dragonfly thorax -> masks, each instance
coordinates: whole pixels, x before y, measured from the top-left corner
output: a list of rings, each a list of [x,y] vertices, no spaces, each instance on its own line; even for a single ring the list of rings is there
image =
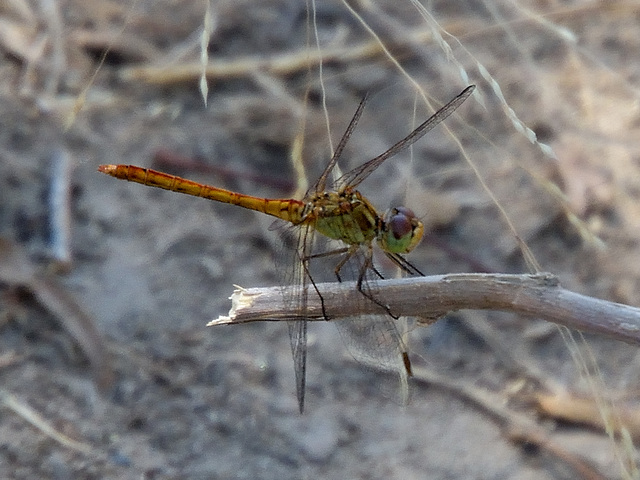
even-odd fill
[[[369,244],[378,237],[378,231],[382,220],[370,202],[357,191],[353,191],[348,188],[338,192],[330,191],[316,194],[306,200],[301,222],[311,225],[318,232],[330,238],[342,241],[349,245]]]
[[[378,233],[377,240],[381,248],[386,252],[394,254],[403,254],[408,253],[418,245],[422,238],[424,230],[423,223],[417,218],[412,210],[401,206],[390,209],[385,215]]]

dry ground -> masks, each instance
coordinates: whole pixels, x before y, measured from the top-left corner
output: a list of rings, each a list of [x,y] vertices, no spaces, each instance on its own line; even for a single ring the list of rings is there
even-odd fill
[[[345,167],[357,165],[384,150],[430,113],[414,89],[419,86],[437,103],[445,102],[467,85],[460,72],[465,71],[479,92],[442,126],[363,183],[361,189],[381,210],[400,200],[425,219],[431,235],[409,258],[427,274],[488,270],[515,273],[529,271],[511,231],[464,156],[472,162],[543,269],[557,274],[566,288],[607,299],[640,306],[639,209],[640,184],[638,92],[640,3],[632,1],[432,1],[424,17],[410,1],[353,5],[415,82],[414,86],[376,45],[376,40],[340,1],[316,1],[317,35],[322,48],[333,52],[320,72],[297,61],[317,54],[304,3],[296,0],[213,1],[209,60],[226,64],[210,77],[207,107],[198,92],[198,65],[204,1],[41,1],[14,0],[0,5],[0,232],[2,242],[0,350],[3,408],[0,415],[0,478],[368,478],[490,479],[623,478],[610,440],[595,428],[541,414],[535,395],[545,393],[558,405],[563,391],[589,396],[589,390],[557,328],[534,319],[472,312],[449,315],[431,327],[412,330],[408,340],[415,366],[432,376],[413,381],[412,402],[400,407],[375,388],[381,377],[352,362],[332,324],[311,326],[306,414],[298,415],[286,327],[275,323],[205,329],[205,322],[227,312],[233,283],[247,287],[276,284],[273,263],[278,241],[268,219],[240,209],[118,181],[96,173],[99,163],[128,163],[151,166],[161,157],[175,160],[166,170],[234,190],[265,196],[289,196],[295,174],[287,157],[305,119],[304,157],[312,179],[327,161],[330,149],[322,104],[323,86],[335,144],[365,90],[374,95],[345,153]],[[596,386],[636,416],[638,349],[603,338],[587,338],[607,386]],[[555,160],[515,129],[487,76],[499,84],[510,107],[558,155]],[[53,220],[60,211],[70,213],[70,262],[55,262],[52,241],[63,228]],[[69,130],[63,127],[107,46],[111,48]],[[68,182],[69,204],[51,204],[54,178]],[[46,434],[42,422],[81,445]],[[40,414],[40,428],[22,412],[20,406]],[[70,160],[69,175],[53,168]],[[569,397],[569,410],[575,413],[579,406]],[[618,446],[618,455],[635,455]],[[86,314],[75,311],[70,296]],[[184,156],[195,163],[176,164]]]

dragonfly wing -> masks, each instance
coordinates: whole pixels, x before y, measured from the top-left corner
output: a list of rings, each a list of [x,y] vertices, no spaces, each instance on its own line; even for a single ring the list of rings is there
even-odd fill
[[[336,165],[339,159],[361,116],[368,99],[368,93],[362,99],[345,132],[342,137],[333,154],[332,157],[327,166],[312,189],[316,193],[320,193],[324,191],[326,187],[328,177]]]
[[[404,405],[409,401],[408,379],[411,373],[407,350],[397,327],[398,321],[381,307],[381,314],[356,316],[333,321],[340,333],[346,348],[354,359],[368,370],[382,372],[388,375],[378,376],[376,382],[379,390],[399,404]],[[364,246],[352,252],[340,271],[342,278],[356,281],[362,276],[361,303],[375,302],[377,294],[376,282],[380,275],[373,267],[371,246]]]
[[[334,322],[340,333],[344,343],[353,358],[367,369],[389,375],[386,379],[377,377],[376,383],[378,388],[386,396],[405,406],[409,400],[409,388],[408,384],[409,372],[404,359],[408,359],[406,348],[399,332],[393,320],[388,315],[368,315],[341,319]]]
[[[470,85],[440,109],[403,139],[398,142],[386,151],[373,159],[354,169],[348,172],[339,179],[337,183],[341,186],[346,186],[354,188],[364,180],[386,160],[394,156],[412,145],[449,116],[468,98],[475,89],[475,85]]]
[[[294,365],[296,392],[300,413],[304,410],[305,387],[306,381],[307,333],[307,320],[304,319],[309,291],[308,270],[307,266],[310,246],[313,241],[314,231],[308,226],[299,227],[287,224],[281,224],[277,227],[282,241],[277,261],[276,269],[282,286],[288,288],[283,288],[283,298],[284,304],[298,312],[297,318],[287,322]]]
[[[297,397],[300,413],[303,413],[304,409],[305,384],[306,380],[306,363],[307,341],[307,321],[303,320],[301,321],[288,321],[288,327],[291,347],[294,363],[296,390]]]

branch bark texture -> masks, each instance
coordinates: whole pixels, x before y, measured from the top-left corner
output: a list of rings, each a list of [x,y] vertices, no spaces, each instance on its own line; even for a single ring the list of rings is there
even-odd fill
[[[544,273],[533,275],[485,274],[454,274],[378,281],[371,292],[379,303],[386,306],[396,316],[410,316],[424,319],[426,324],[448,313],[465,309],[506,311],[539,318],[581,331],[605,335],[631,344],[640,345],[640,309],[579,294],[562,288],[554,275]],[[322,300],[311,286],[308,295],[306,312],[302,315],[297,305],[286,305],[282,299],[291,297],[284,290],[294,287],[277,287],[244,289],[238,287],[232,296],[232,309],[228,315],[209,322],[208,326],[264,321],[301,320],[339,320],[351,317],[372,314],[387,314],[385,309],[368,299],[358,290],[353,282],[317,284]],[[323,302],[327,318],[323,316]]]

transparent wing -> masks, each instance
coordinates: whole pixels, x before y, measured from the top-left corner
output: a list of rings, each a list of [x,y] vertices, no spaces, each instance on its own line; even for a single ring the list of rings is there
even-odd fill
[[[403,319],[395,319],[381,307],[380,315],[365,315],[342,318],[334,322],[350,355],[361,365],[368,370],[384,374],[377,377],[376,386],[387,397],[402,405],[406,405],[409,399],[409,388],[408,381],[411,371],[407,349],[397,326]],[[340,272],[342,278],[356,281],[363,275],[362,290],[362,303],[376,301],[376,281],[380,276],[369,261],[372,251],[370,247],[364,246],[356,251],[345,264]]]
[[[293,357],[296,388],[296,392],[300,413],[302,414],[304,410],[304,402],[306,379],[306,360],[307,338],[307,321],[303,320],[301,321],[288,321],[288,328],[292,353]]]
[[[388,315],[367,315],[341,319],[334,322],[340,333],[347,350],[356,361],[367,369],[379,373],[387,374],[389,378],[381,378],[376,381],[378,389],[382,391],[384,395],[402,405],[406,405],[409,400],[409,372],[407,363],[408,355],[400,334],[393,320]]]
[[[314,281],[309,269],[309,262],[314,244],[314,229],[308,225],[298,227],[279,225],[276,221],[276,227],[281,233],[283,240],[278,262],[281,282],[283,286],[294,287],[283,291],[285,305],[295,308],[304,319],[310,287],[313,291]],[[293,320],[288,322],[288,328],[294,364],[297,396],[300,412],[304,411],[304,403],[306,376],[307,331],[307,320]],[[338,145],[330,161],[318,180],[310,191],[317,193],[324,191],[328,177],[334,168],[358,122],[367,100],[366,95],[359,105],[348,127]]]
[[[368,93],[362,99],[347,128],[335,150],[331,159],[323,172],[311,190],[313,193],[320,193],[324,192],[327,184],[327,180],[330,174],[335,167],[346,145],[357,125],[368,99]]]
[[[282,241],[276,262],[276,271],[283,288],[283,298],[284,304],[298,312],[298,318],[304,318],[304,312],[306,311],[310,285],[307,266],[309,253],[314,237],[314,230],[307,226],[299,227],[277,221],[272,228],[278,231]],[[305,385],[306,381],[307,331],[307,321],[296,319],[287,322],[294,367],[296,392],[300,413],[304,412]]]
[[[406,149],[421,138],[432,129],[439,124],[454,112],[471,94],[475,90],[475,85],[470,85],[454,98],[440,109],[403,139],[398,142],[386,151],[373,159],[354,169],[347,173],[338,180],[339,185],[355,188],[383,163],[386,160]]]

